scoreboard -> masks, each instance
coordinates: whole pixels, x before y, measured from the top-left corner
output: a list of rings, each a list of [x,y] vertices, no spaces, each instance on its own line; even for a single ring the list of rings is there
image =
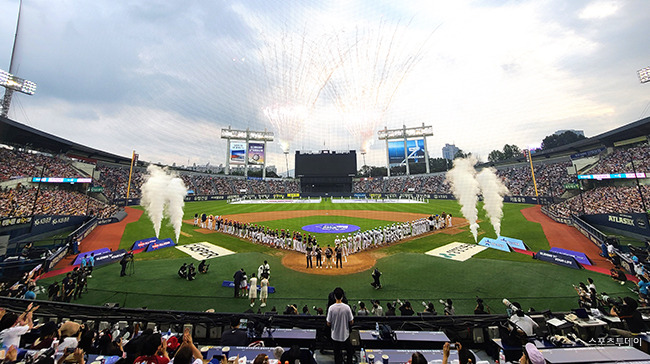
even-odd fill
[[[296,177],[335,177],[354,176],[357,172],[357,162],[356,151],[346,151],[344,152],[336,151],[323,150],[318,152],[304,152],[296,151],[295,158],[295,173]]]

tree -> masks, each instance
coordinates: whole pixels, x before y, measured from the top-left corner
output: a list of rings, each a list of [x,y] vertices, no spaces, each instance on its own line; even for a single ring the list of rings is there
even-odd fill
[[[584,135],[579,135],[572,131],[566,131],[558,135],[554,134],[548,136],[543,139],[542,144],[542,150],[546,150],[558,147],[572,143],[579,140],[585,139]]]
[[[472,152],[466,153],[461,149],[460,148],[454,156],[454,159],[461,158],[466,158],[472,155]]]
[[[496,150],[491,151],[488,156],[488,161],[493,162],[497,162],[502,161],[521,156],[522,152],[518,146],[514,145],[505,144],[502,151]]]

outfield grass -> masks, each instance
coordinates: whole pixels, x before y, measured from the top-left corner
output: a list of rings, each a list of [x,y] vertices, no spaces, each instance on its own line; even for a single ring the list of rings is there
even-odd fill
[[[599,291],[605,291],[614,296],[632,294],[627,288],[616,284],[607,276],[581,270],[575,270],[533,260],[527,255],[487,249],[464,263],[430,256],[422,253],[452,242],[474,243],[474,239],[466,228],[454,235],[440,233],[414,239],[378,250],[382,257],[376,263],[382,273],[383,290],[374,290],[370,285],[370,271],[340,276],[327,276],[298,273],[282,266],[280,251],[219,233],[203,234],[190,225],[184,224],[181,231],[192,236],[181,236],[180,245],[206,241],[234,251],[238,254],[212,259],[209,273],[189,282],[176,277],[179,265],[194,260],[174,247],[136,255],[134,276],[119,277],[119,263],[97,268],[89,282],[89,293],[76,302],[97,305],[107,302],[119,302],[121,306],[187,310],[204,310],[211,308],[223,312],[240,312],[249,308],[247,299],[232,299],[233,290],[221,287],[222,280],[232,280],[233,273],[242,267],[249,273],[255,272],[264,259],[271,264],[271,284],[277,292],[270,295],[268,310],[275,305],[280,312],[288,304],[325,306],[328,292],[337,286],[343,287],[351,301],[378,299],[383,302],[399,298],[411,300],[417,310],[421,310],[421,301],[434,301],[440,311],[439,299],[452,298],[458,314],[470,314],[474,308],[476,295],[482,298],[496,311],[503,312],[501,301],[504,297],[538,309],[565,310],[576,307],[577,297],[571,285],[592,277]],[[266,211],[324,209],[388,210],[431,214],[444,211],[460,217],[459,207],[455,201],[434,200],[427,204],[333,204],[329,201],[318,204],[262,205],[229,205],[224,202],[197,202],[186,204],[185,219],[192,219],[195,213],[226,214]],[[501,235],[522,239],[534,251],[549,247],[540,225],[526,220],[519,211],[529,205],[505,204]],[[385,225],[385,221],[336,216],[326,219],[321,216],[269,221],[264,225],[293,230],[305,225],[322,222],[333,222],[359,225],[364,229]],[[145,213],[140,220],[127,225],[120,247],[127,249],[137,240],[153,236],[153,227]],[[480,209],[479,240],[482,236],[495,237],[495,232]],[[174,237],[170,226],[163,225],[160,238]],[[319,241],[324,243],[333,238],[332,234],[320,234]],[[49,284],[50,280],[43,280],[42,285]]]

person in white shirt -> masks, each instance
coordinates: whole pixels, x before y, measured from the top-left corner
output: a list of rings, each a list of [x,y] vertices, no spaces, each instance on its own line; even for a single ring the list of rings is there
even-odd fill
[[[335,364],[343,364],[343,358],[342,351],[345,347],[347,354],[346,364],[352,364],[354,352],[349,336],[350,332],[350,328],[353,323],[354,319],[351,308],[342,302],[344,292],[342,288],[338,287],[333,290],[335,301],[335,303],[328,308],[327,317],[327,325],[331,327],[331,337],[333,341],[335,361]]]
[[[20,340],[22,336],[33,328],[33,323],[32,319],[33,313],[39,306],[34,307],[32,303],[30,303],[25,311],[19,316],[14,313],[5,313],[0,320],[0,340],[6,348],[10,348],[12,346],[18,348],[20,344]]]
[[[252,277],[250,278],[249,285],[249,295],[248,293],[250,300],[250,307],[253,307],[256,299],[257,297],[257,281],[256,274],[252,272]]]

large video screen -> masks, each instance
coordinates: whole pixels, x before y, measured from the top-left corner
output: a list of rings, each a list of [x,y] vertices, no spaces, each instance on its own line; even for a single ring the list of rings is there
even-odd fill
[[[417,139],[413,140],[407,140],[406,144],[408,160],[415,163],[423,162],[425,157],[424,148],[424,139]],[[390,165],[399,165],[404,164],[405,157],[404,148],[404,140],[392,140],[388,142],[389,162]]]
[[[340,176],[346,176],[355,175],[357,170],[357,161],[356,152],[352,151],[341,153],[326,151],[319,153],[301,153],[297,151],[295,157],[295,172],[297,177],[317,177]]]

